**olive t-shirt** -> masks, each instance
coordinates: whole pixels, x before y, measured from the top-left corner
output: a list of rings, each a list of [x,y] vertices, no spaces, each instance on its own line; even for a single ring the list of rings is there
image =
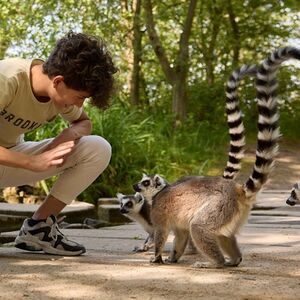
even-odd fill
[[[0,146],[10,148],[23,141],[24,133],[37,129],[45,123],[53,120],[59,114],[66,120],[70,122],[77,120],[82,113],[82,109],[75,106],[64,108],[59,108],[54,104],[52,100],[44,103],[37,100],[32,91],[30,80],[30,69],[32,65],[43,64],[43,60],[35,59],[31,60],[18,58],[8,58],[10,59],[0,60]]]

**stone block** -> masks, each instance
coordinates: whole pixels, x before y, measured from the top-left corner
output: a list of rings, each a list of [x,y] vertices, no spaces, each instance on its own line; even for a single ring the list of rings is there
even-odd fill
[[[126,217],[122,214],[120,212],[120,208],[119,204],[102,204],[98,206],[98,218],[102,221],[106,222],[112,225],[118,224],[122,224],[131,222],[131,220]]]

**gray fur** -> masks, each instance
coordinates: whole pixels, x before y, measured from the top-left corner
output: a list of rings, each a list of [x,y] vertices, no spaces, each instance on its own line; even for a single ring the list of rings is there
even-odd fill
[[[137,193],[134,195],[124,195],[118,192],[117,197],[120,203],[120,212],[132,220],[140,224],[143,228],[148,234],[148,236],[144,242],[142,246],[133,248],[135,252],[142,252],[147,251],[152,248],[153,248],[154,244],[154,229],[151,221],[150,214],[150,209],[151,211],[150,205],[141,194]]]

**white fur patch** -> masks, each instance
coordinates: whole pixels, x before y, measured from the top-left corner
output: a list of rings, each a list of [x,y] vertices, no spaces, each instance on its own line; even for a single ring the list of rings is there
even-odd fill
[[[242,207],[239,208],[239,212],[236,213],[233,217],[230,222],[223,226],[221,228],[219,232],[222,235],[229,237],[237,233],[243,224],[247,221],[251,205],[249,205],[243,204]],[[242,210],[242,214],[241,212]]]
[[[241,117],[241,113],[239,112],[236,112],[232,113],[227,116],[228,122],[235,122],[235,121],[240,119]]]
[[[230,143],[231,145],[239,147],[245,145],[245,141],[244,136],[242,139],[234,141],[230,141]]]
[[[230,134],[239,134],[244,132],[244,127],[242,123],[238,126],[233,128],[230,128],[229,130]]]
[[[238,97],[237,96],[237,92],[235,91],[230,92],[232,93],[226,92],[226,97],[230,99]],[[229,105],[230,104],[234,104],[234,108],[235,107],[237,103],[235,102],[231,102],[227,103],[226,104],[226,107],[230,108],[227,106],[227,104]]]

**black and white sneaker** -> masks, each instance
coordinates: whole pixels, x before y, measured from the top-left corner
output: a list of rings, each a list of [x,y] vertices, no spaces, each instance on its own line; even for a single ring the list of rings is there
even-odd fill
[[[44,251],[45,253],[58,255],[69,256],[73,256],[80,255],[86,252],[85,247],[73,241],[68,240],[60,231],[55,216],[51,215],[45,220],[37,221],[30,219],[26,219],[23,224],[18,235],[15,240],[15,247],[23,250],[32,251]]]

